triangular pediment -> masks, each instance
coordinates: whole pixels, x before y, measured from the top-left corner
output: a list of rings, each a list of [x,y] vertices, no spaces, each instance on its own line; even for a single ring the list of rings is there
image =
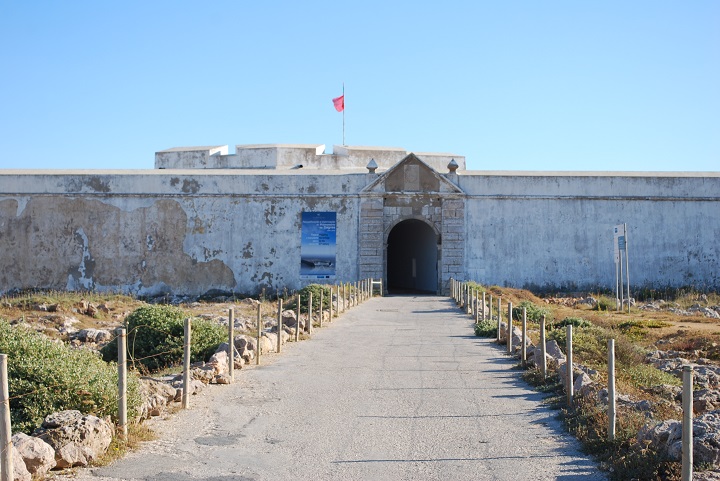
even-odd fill
[[[420,159],[415,154],[411,153],[381,175],[361,191],[363,192],[384,193],[395,192],[399,193],[404,192],[419,193],[423,192],[432,193],[453,193],[462,194],[463,191]]]

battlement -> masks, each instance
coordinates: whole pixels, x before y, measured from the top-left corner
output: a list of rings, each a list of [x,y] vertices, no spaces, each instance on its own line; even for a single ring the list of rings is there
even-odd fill
[[[236,145],[236,154],[228,154],[228,146],[185,147],[173,148],[155,153],[155,169],[273,169],[280,170],[297,169],[338,170],[364,170],[371,160],[375,161],[380,171],[387,170],[408,155],[408,151],[401,148],[385,147],[333,146],[333,153],[327,153],[325,144],[256,144],[252,145]],[[439,172],[446,171],[448,163],[453,159],[458,163],[458,170],[465,170],[466,166],[465,157],[447,153],[416,153],[417,157]]]

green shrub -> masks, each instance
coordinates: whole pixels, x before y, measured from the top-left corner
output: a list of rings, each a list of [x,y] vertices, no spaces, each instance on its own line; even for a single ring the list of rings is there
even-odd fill
[[[314,284],[310,284],[299,290],[301,306],[301,312],[307,313],[308,302],[310,293],[312,293],[312,308],[315,313],[318,310],[320,305],[320,293],[323,292],[323,309],[325,310],[329,309],[332,294],[331,290],[331,286],[327,285]]]
[[[177,307],[162,305],[152,305],[138,308],[126,318],[128,360],[136,368],[149,371],[154,371],[182,363],[183,353],[185,313]],[[206,320],[197,318],[192,320],[191,339],[191,361],[205,361],[226,338],[227,332],[225,328]],[[104,359],[117,361],[117,340],[113,340],[101,350]]]
[[[605,296],[599,296],[597,299],[597,303],[594,310],[601,311],[612,311],[617,309],[616,299]]]
[[[7,322],[0,320],[0,352],[8,355],[8,369],[12,431],[30,433],[41,424],[45,416],[58,411],[74,409],[101,417],[109,415],[115,417],[117,413],[118,397],[117,386],[118,380],[117,365],[105,363],[91,351],[70,349],[66,344],[54,342],[42,335],[26,329],[10,326]],[[128,379],[128,417],[135,416],[140,405],[139,384],[136,376],[130,375]]]
[[[497,334],[497,321],[493,320],[485,319],[476,324],[474,328],[476,336],[481,337],[495,337]]]
[[[594,326],[585,328],[573,329],[573,353],[575,357],[575,361],[595,366],[605,363],[607,359],[607,340],[612,337],[612,333],[605,329]],[[557,341],[564,350],[567,342],[566,329],[557,329],[552,331],[548,335],[548,339]]]
[[[528,322],[540,323],[543,315],[545,316],[547,322],[552,322],[553,316],[551,309],[544,307],[540,307],[529,301],[525,300],[520,302],[520,304],[512,309],[513,318],[517,320],[522,320],[523,307],[525,308]]]
[[[560,328],[568,326],[566,325],[571,325],[575,328],[585,328],[593,326],[591,322],[582,318],[574,317],[567,317],[559,322],[554,324],[554,328]]]

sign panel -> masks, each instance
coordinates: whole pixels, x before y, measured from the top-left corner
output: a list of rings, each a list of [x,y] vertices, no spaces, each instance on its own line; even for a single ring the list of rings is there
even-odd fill
[[[334,278],[336,274],[336,212],[302,212],[301,239],[301,258],[300,273],[301,279],[327,279]]]

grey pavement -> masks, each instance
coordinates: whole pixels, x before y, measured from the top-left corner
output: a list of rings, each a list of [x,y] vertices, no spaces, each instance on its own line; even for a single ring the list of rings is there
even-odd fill
[[[220,481],[297,480],[595,480],[606,479],[592,460],[579,452],[577,442],[564,432],[555,412],[542,405],[543,396],[528,387],[501,348],[484,339],[474,337],[470,318],[462,314],[447,297],[377,297],[347,312],[327,327],[315,330],[312,341],[286,345],[282,354],[266,358],[266,365],[237,372],[235,385],[214,387],[191,399],[191,408],[155,425],[161,437],[110,466],[78,472],[78,480],[203,480]]]

